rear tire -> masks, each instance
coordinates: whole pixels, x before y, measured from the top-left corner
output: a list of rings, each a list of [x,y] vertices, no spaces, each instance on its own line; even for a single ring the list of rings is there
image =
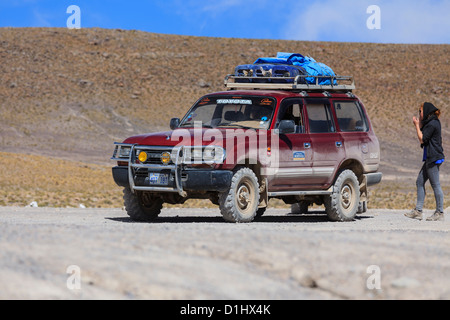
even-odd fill
[[[367,201],[363,201],[359,203],[357,214],[361,214],[367,212],[368,208],[367,207]]]
[[[327,214],[330,220],[335,221],[353,221],[358,210],[360,198],[359,182],[355,174],[350,170],[344,170],[339,175],[333,187],[333,191],[331,195],[325,197],[324,202]]]
[[[266,211],[267,208],[265,207],[261,208],[259,208],[257,209],[255,218],[259,218],[263,216]]]
[[[227,221],[240,223],[253,221],[257,213],[260,198],[259,191],[259,185],[258,180],[254,172],[248,168],[243,168],[237,171],[236,171],[232,178],[230,188],[227,192],[219,193],[219,205],[222,216]]]
[[[128,214],[132,220],[137,221],[145,222],[153,220],[160,214],[163,204],[163,200],[159,198],[152,197],[148,195],[144,195],[143,193],[136,193],[132,192],[130,188],[124,188],[123,193],[124,202],[125,208]]]
[[[307,214],[310,203],[311,202],[305,201],[300,201],[300,202],[292,204],[291,207],[291,214]]]

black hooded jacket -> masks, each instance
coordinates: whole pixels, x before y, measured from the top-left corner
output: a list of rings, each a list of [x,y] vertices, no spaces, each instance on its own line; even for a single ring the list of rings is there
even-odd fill
[[[437,161],[445,158],[443,151],[442,142],[441,128],[441,124],[438,117],[433,113],[438,110],[433,104],[429,103],[425,103],[423,109],[423,115],[425,120],[421,123],[423,124],[422,129],[423,138],[422,139],[423,143],[420,147],[427,147],[426,163],[433,163]]]

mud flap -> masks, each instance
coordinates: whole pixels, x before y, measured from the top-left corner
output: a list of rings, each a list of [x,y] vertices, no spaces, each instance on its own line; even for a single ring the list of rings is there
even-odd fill
[[[357,214],[361,214],[367,212],[368,193],[367,184],[367,179],[366,175],[363,175],[363,177],[362,182],[361,182],[359,187],[360,189],[360,200],[357,212]]]
[[[269,198],[268,195],[268,182],[267,178],[263,178],[261,182],[259,191],[260,193],[260,201],[258,207],[259,208],[264,208],[268,207]]]

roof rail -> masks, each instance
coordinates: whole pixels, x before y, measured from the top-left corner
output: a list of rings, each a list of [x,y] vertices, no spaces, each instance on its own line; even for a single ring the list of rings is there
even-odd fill
[[[310,91],[317,90],[324,91],[322,90],[333,91],[351,91],[355,89],[355,83],[353,77],[349,76],[323,76],[301,75],[294,77],[252,77],[236,76],[230,74],[225,77],[224,84],[229,90],[238,89],[255,89],[278,90],[303,90]],[[310,79],[314,77],[314,84],[307,83],[306,78]],[[329,84],[321,84],[318,82],[323,82],[326,79]]]

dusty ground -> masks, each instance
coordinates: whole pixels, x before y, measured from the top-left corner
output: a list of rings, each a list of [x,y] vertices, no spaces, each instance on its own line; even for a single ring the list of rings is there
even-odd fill
[[[130,30],[87,28],[72,31],[65,28],[0,28],[0,149],[0,206],[25,206],[34,201],[45,207],[78,207],[81,203],[87,207],[121,207],[122,193],[112,180],[110,169],[114,141],[122,141],[129,136],[169,129],[169,118],[183,116],[197,99],[208,93],[225,90],[223,83],[224,76],[233,72],[236,65],[253,62],[259,57],[275,55],[278,51],[303,53],[329,65],[337,74],[354,76],[357,88],[355,92],[364,103],[381,146],[381,162],[380,169],[383,173],[383,182],[371,189],[371,208],[399,209],[413,207],[415,199],[415,180],[421,166],[422,155],[412,123],[412,116],[416,115],[421,102],[430,101],[443,110],[441,118],[444,150],[450,150],[450,59],[450,45],[422,45],[291,41],[195,37],[159,34]],[[441,181],[445,194],[450,193],[450,166],[446,163],[441,168]],[[191,207],[203,207],[209,203],[191,201]],[[427,207],[432,207],[433,197],[427,197]],[[450,199],[446,198],[445,207],[450,206]]]
[[[0,299],[252,299],[450,299],[450,218],[445,222],[433,222],[409,220],[396,210],[372,210],[350,223],[329,223],[323,215],[301,216],[287,216],[286,209],[270,209],[260,221],[249,224],[230,224],[223,221],[216,209],[164,209],[159,219],[153,223],[133,223],[121,209],[75,209],[0,207]],[[77,273],[72,273],[68,267],[75,265],[80,272],[81,289],[69,289],[67,285],[75,285]],[[376,284],[379,278],[380,289],[369,289],[367,284]]]

